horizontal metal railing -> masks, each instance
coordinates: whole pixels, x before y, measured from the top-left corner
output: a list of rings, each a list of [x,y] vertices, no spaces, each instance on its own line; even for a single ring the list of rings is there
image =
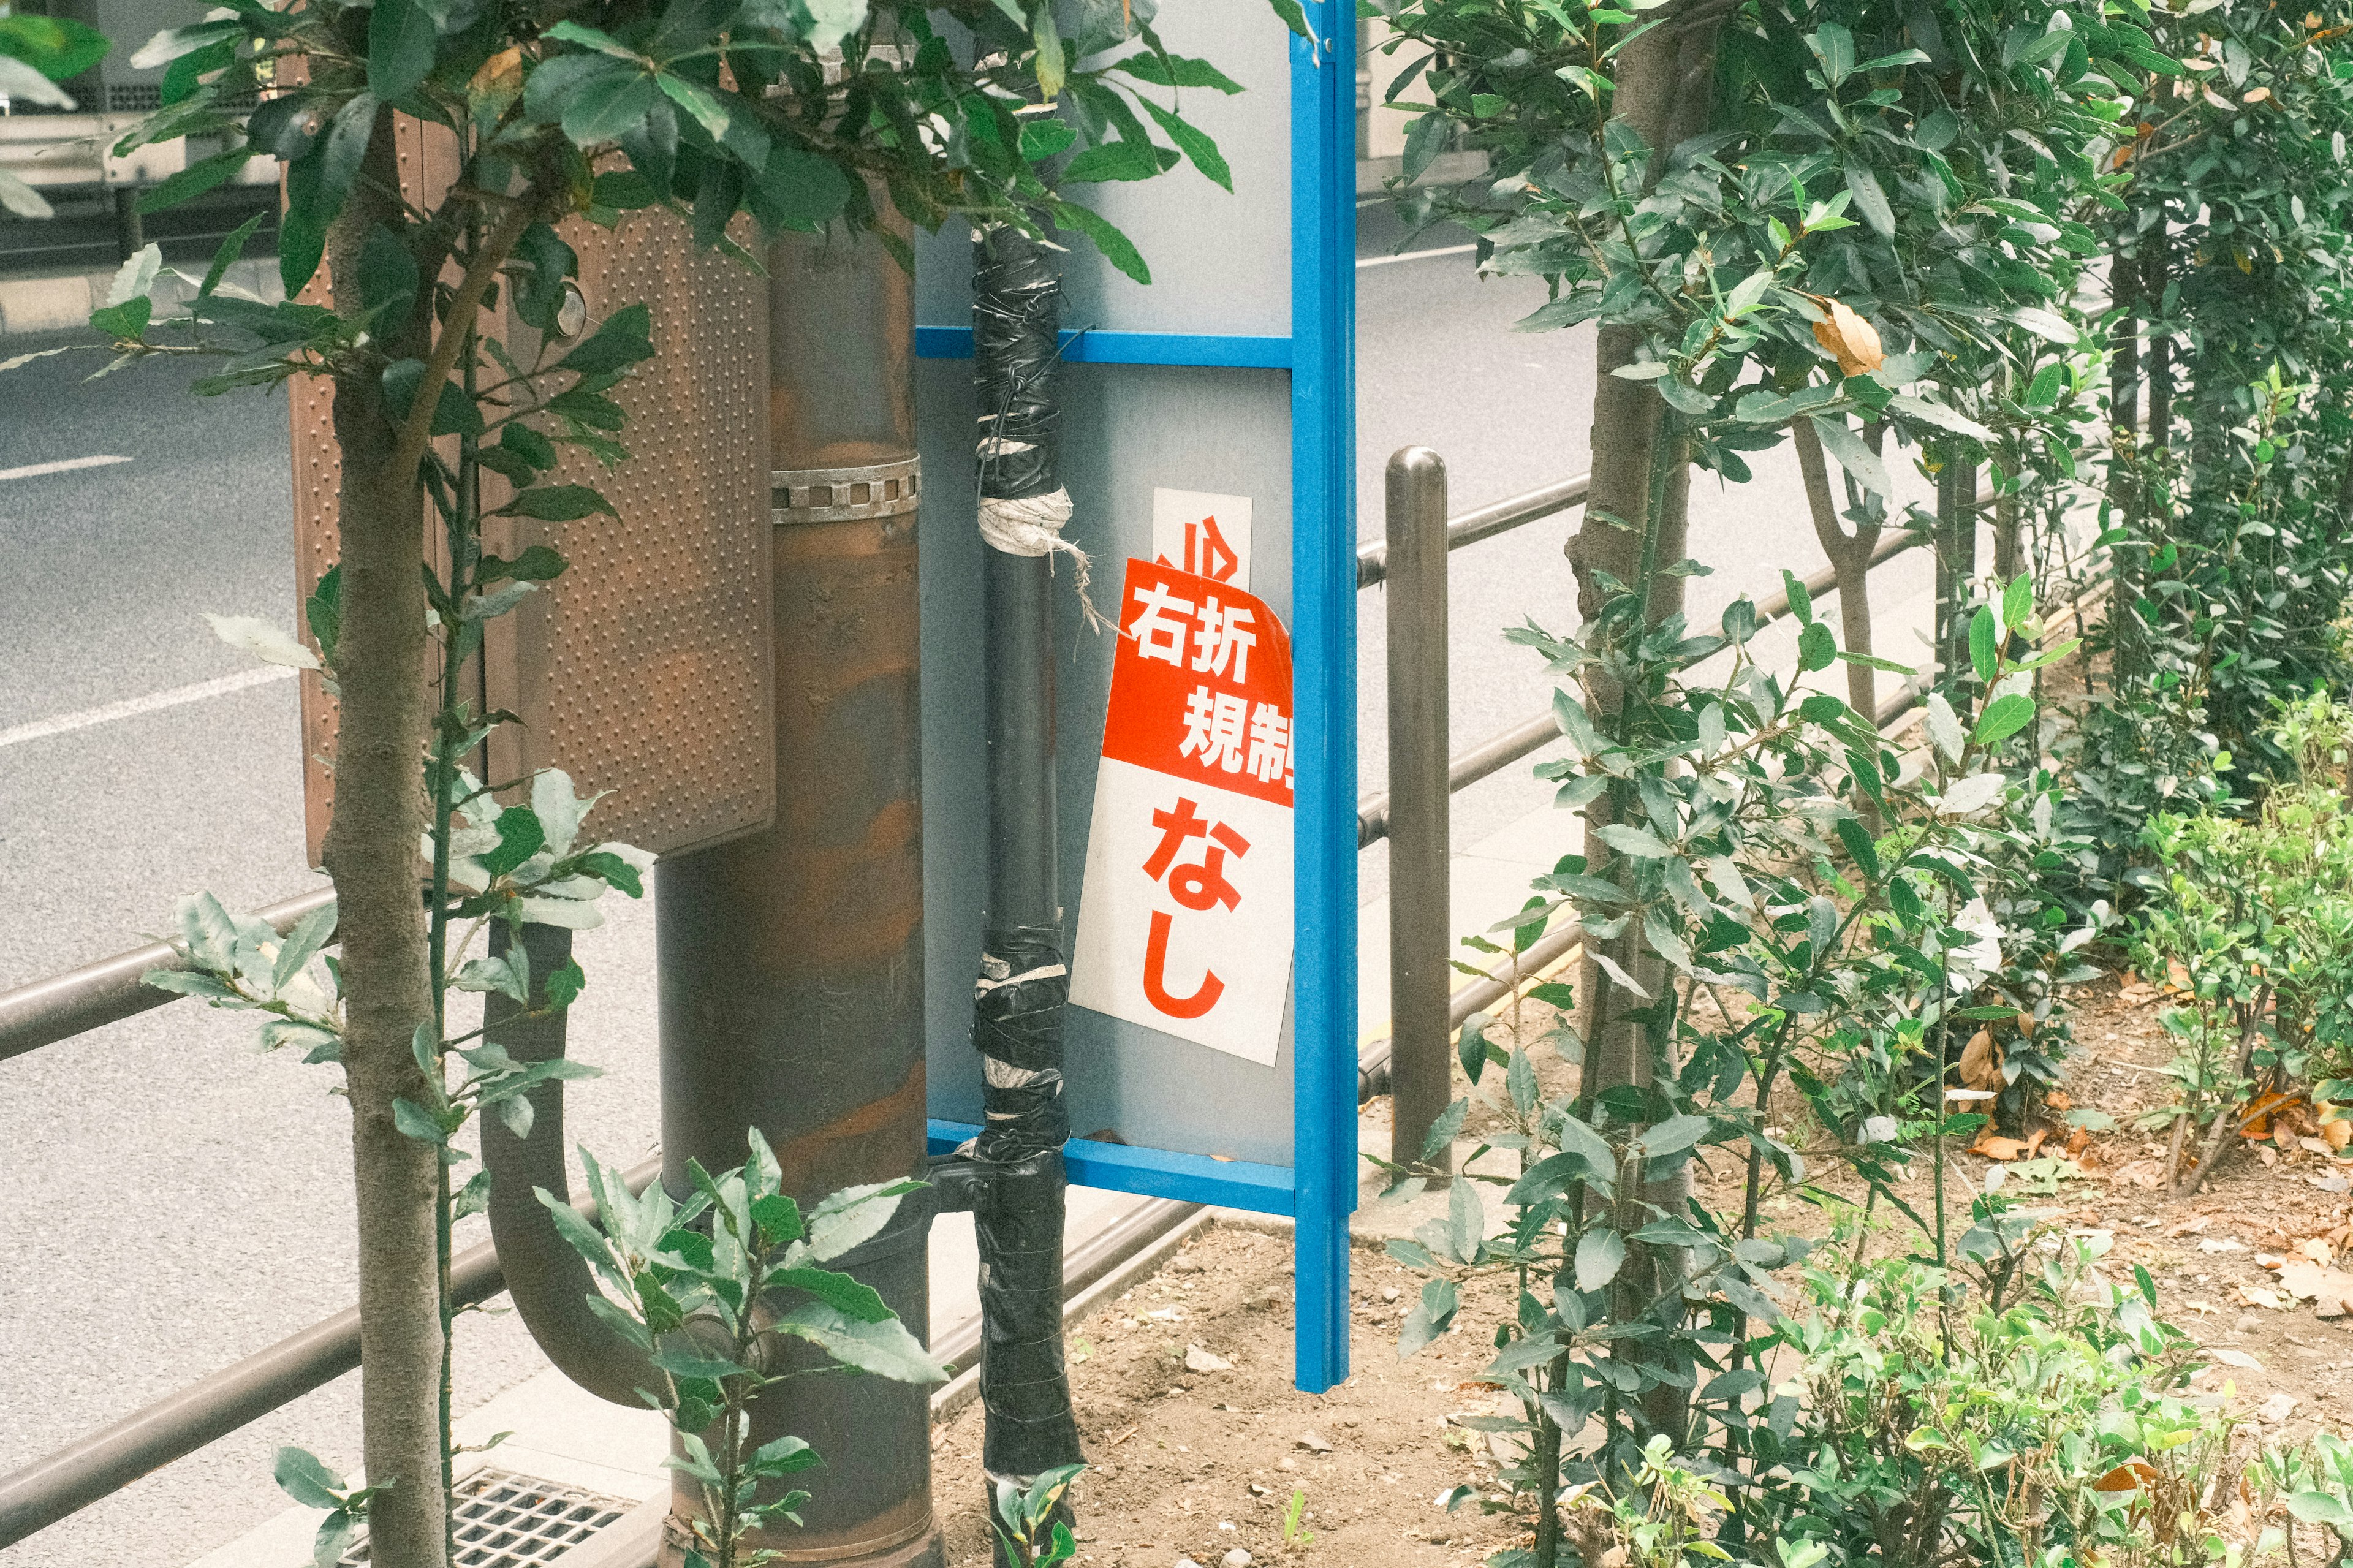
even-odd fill
[[[165,1465],[196,1450],[361,1365],[360,1312],[354,1306],[290,1336],[32,1464],[0,1479],[0,1551]],[[485,1301],[503,1289],[503,1275],[492,1245],[483,1242],[449,1259],[452,1298],[461,1306]],[[642,1193],[661,1173],[657,1158],[632,1168],[625,1176],[631,1193]],[[586,1217],[596,1217],[594,1201],[583,1199],[574,1205]]]
[[[1590,474],[1583,474],[1555,482],[1449,520],[1446,531],[1449,552],[1487,539],[1583,503],[1590,491]],[[1360,545],[1356,552],[1356,585],[1360,590],[1383,581],[1388,574],[1388,542],[1384,539]]]
[[[359,1319],[354,1307],[304,1330],[0,1479],[0,1550],[341,1376],[359,1364]],[[143,984],[148,971],[185,968],[188,960],[170,944],[156,942],[0,994],[0,1061],[166,1005],[179,995]],[[1448,520],[1444,542],[1449,552],[1584,503],[1590,477],[1579,475]],[[1575,949],[1577,933],[1571,929],[1546,935],[1505,967],[1451,994],[1451,1026],[1498,1001]],[[1481,742],[1449,762],[1448,791],[1453,793],[1535,752],[1560,734],[1549,710]],[[1191,1211],[1191,1205],[1167,1205],[1084,1248],[1078,1277],[1106,1271],[1121,1250],[1143,1247]],[[452,1290],[462,1304],[488,1300],[504,1287],[495,1250],[485,1242],[452,1258]],[[281,932],[334,899],[323,887],[262,907],[254,912]],[[1359,847],[1381,839],[1389,830],[1386,793],[1366,796],[1359,805]],[[1360,589],[1388,578],[1388,545],[1385,541],[1359,547],[1356,562]],[[1382,1041],[1360,1062],[1359,1094],[1387,1076],[1389,1042]],[[1891,532],[1872,557],[1872,567],[1923,542],[1920,534]],[[1788,614],[1786,591],[1758,603],[1760,626]],[[1810,595],[1834,592],[1834,574],[1826,571],[1805,581]],[[656,1162],[629,1173],[631,1190],[641,1191],[659,1172]],[[1892,699],[1882,723],[1919,699],[1909,690]]]
[[[0,1061],[171,1003],[180,994],[143,984],[142,976],[152,970],[185,969],[187,958],[172,946],[158,942],[0,994]],[[332,888],[320,888],[255,910],[282,934],[308,914],[334,902]]]
[[[1544,747],[1561,734],[1557,719],[1548,709],[1469,748],[1450,761],[1449,789],[1457,792]],[[1388,830],[1388,797],[1386,791],[1366,796],[1358,805],[1358,844],[1360,850],[1386,837]],[[1893,557],[1926,543],[1925,535],[1905,530],[1886,533],[1869,560],[1872,570]],[[1785,588],[1757,603],[1759,628],[1787,616],[1791,600]],[[1802,582],[1810,598],[1825,597],[1836,590],[1835,572],[1827,568]],[[1521,521],[1531,521],[1546,513],[1537,512]],[[1456,548],[1450,524],[1450,549]]]

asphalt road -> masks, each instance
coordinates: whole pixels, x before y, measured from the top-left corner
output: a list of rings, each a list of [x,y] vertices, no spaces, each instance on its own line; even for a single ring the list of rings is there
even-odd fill
[[[102,711],[251,670],[206,628],[203,611],[292,618],[285,405],[274,396],[189,397],[187,368],[147,364],[89,384],[96,359],[66,355],[0,376],[0,987],[111,952],[168,923],[172,896],[207,888],[246,904],[304,888],[293,684],[280,679],[109,718]],[[0,1184],[20,1195],[0,1211],[0,1474],[349,1303],[353,1296],[346,1129],[330,1070],[255,1054],[248,1019],[184,1003],[0,1066]],[[1426,443],[1448,458],[1457,511],[1586,469],[1590,334],[1514,334],[1510,323],[1542,299],[1539,285],[1477,280],[1462,254],[1379,261],[1397,237],[1377,213],[1365,220],[1360,296],[1359,511],[1364,538],[1381,532],[1382,462],[1399,445]],[[347,1378],[4,1553],[5,1568],[186,1562],[283,1507],[267,1476],[276,1446],[301,1442],[342,1465],[355,1461],[356,1378]],[[1567,629],[1575,591],[1559,549],[1571,520],[1556,517],[1454,557],[1452,723],[1456,749],[1541,710],[1550,695],[1535,658],[1503,643],[1499,629],[1527,616]],[[625,1162],[643,1145],[654,1100],[650,909],[635,905],[580,944],[594,996],[622,994],[648,1005],[588,1008],[575,1018],[576,1055],[605,1065],[609,1078],[573,1095],[572,1135]],[[1695,616],[1820,564],[1788,460],[1767,455],[1756,483],[1728,494],[1704,481],[1694,492],[1694,540],[1722,568],[1693,586]],[[470,1407],[541,1364],[514,1319],[469,1316],[458,1359],[461,1407]],[[1456,843],[1470,844],[1545,802],[1548,790],[1516,768],[1457,797]],[[1361,749],[1367,788],[1384,773],[1382,605],[1363,595]],[[19,468],[100,456],[128,460],[17,478]],[[1386,877],[1377,850],[1364,859],[1367,897]]]

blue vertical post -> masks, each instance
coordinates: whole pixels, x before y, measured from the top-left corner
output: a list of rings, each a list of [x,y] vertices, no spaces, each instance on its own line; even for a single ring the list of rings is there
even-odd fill
[[[1356,133],[1356,13],[1347,0],[1305,0],[1303,9],[1316,39],[1292,38],[1293,499],[1295,798],[1294,1142],[1296,1244],[1295,1381],[1301,1389],[1320,1394],[1348,1374],[1348,1220],[1356,1194],[1356,906],[1354,498],[1354,184]]]

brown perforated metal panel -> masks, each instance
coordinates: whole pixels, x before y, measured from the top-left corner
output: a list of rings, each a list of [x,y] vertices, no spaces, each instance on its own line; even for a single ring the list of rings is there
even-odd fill
[[[558,583],[487,628],[484,663],[488,702],[523,716],[491,738],[492,775],[517,779],[542,766],[561,766],[583,786],[615,792],[590,820],[597,835],[663,853],[698,847],[765,826],[774,809],[765,282],[742,264],[692,249],[682,222],[659,211],[634,215],[615,233],[575,221],[562,231],[576,250],[592,322],[640,300],[650,305],[656,356],[615,394],[630,416],[621,437],[633,457],[611,472],[567,448],[561,478],[600,487],[620,516],[564,524],[516,521],[491,534],[491,547],[510,558],[534,542],[555,545],[572,563]]]
[[[634,456],[612,473],[567,449],[562,479],[597,485],[621,515],[563,524],[493,520],[485,545],[508,558],[533,542],[555,545],[572,564],[563,577],[488,627],[479,679],[482,699],[522,717],[492,741],[491,776],[511,781],[545,765],[564,768],[582,789],[611,792],[589,821],[595,835],[668,854],[764,827],[775,811],[764,284],[739,263],[692,250],[684,226],[663,212],[632,214],[615,234],[574,218],[560,229],[577,252],[591,324],[631,302],[649,305],[656,357],[612,394],[629,414],[622,437]],[[332,389],[321,379],[298,382],[291,403],[298,585],[305,599],[337,555],[335,508],[339,474],[332,432]],[[308,845],[316,864],[332,811],[335,705],[313,675],[301,682]],[[429,202],[455,174],[445,132],[402,121],[398,144],[405,195]],[[505,500],[502,482],[485,475],[485,506]],[[326,303],[324,282],[315,279],[304,298]],[[526,328],[501,333],[520,350]]]

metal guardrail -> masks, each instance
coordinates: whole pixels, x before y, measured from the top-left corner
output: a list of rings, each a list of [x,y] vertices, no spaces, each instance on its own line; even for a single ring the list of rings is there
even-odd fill
[[[0,1479],[0,1550],[341,1375],[359,1364],[358,1311],[354,1307],[322,1321]],[[1584,503],[1590,476],[1576,476],[1449,520],[1444,513],[1443,464],[1427,453],[1421,479],[1438,483],[1435,505],[1392,489],[1388,538],[1356,552],[1358,586],[1392,583],[1392,675],[1402,647],[1411,681],[1391,679],[1392,774],[1399,753],[1442,752],[1446,740],[1444,615],[1447,553]],[[187,960],[169,945],[158,942],[0,994],[0,1061],[166,1005],[178,995],[143,985],[148,970],[185,968]],[[1448,853],[1447,796],[1538,750],[1560,733],[1549,710],[1488,739],[1448,762],[1444,792],[1426,788],[1441,889]],[[1471,1012],[1491,1005],[1575,948],[1574,929],[1546,935],[1503,970],[1446,996],[1444,1027],[1436,1029],[1434,1050],[1443,1073],[1449,1036]],[[1082,1248],[1079,1277],[1107,1272],[1126,1254],[1145,1247],[1191,1212],[1191,1205],[1167,1205]],[[452,1258],[452,1287],[461,1303],[486,1300],[504,1287],[495,1249],[484,1243]],[[256,910],[281,932],[333,899],[331,889],[319,888]],[[1368,795],[1359,805],[1359,847],[1393,835],[1390,795]],[[1360,1061],[1360,1098],[1393,1075],[1394,1042],[1381,1042]],[[1437,911],[1434,970],[1448,975],[1446,898],[1390,901]],[[1924,541],[1907,531],[1889,534],[1871,559],[1873,567]],[[1392,963],[1409,947],[1430,964],[1430,933],[1417,929],[1404,944],[1392,936]],[[1788,614],[1785,592],[1759,602],[1760,626]],[[1810,595],[1834,591],[1834,574],[1825,571],[1805,581]],[[1882,724],[1919,699],[1908,690],[1883,709]],[[630,1172],[632,1191],[641,1191],[659,1173],[652,1163]],[[1419,704],[1400,721],[1399,692],[1410,687]],[[1427,549],[1429,532],[1443,523],[1443,550]],[[1423,548],[1406,549],[1407,530],[1421,530]],[[1428,701],[1433,675],[1439,700]]]
[[[0,1550],[4,1550],[164,1465],[196,1450],[361,1365],[360,1312],[353,1306],[173,1394],[116,1423],[0,1479]],[[487,1300],[503,1289],[503,1276],[493,1247],[484,1242],[450,1258],[450,1286],[454,1300],[465,1306]],[[632,1168],[625,1177],[631,1193],[642,1193],[661,1173],[658,1158]],[[584,1199],[575,1207],[593,1220],[596,1205]]]
[[[1493,974],[1457,993],[1451,988],[1450,795],[1536,752],[1562,734],[1550,708],[1446,761],[1442,782],[1434,769],[1448,742],[1448,558],[1452,551],[1584,503],[1591,478],[1583,474],[1449,520],[1445,466],[1437,453],[1413,446],[1393,454],[1387,473],[1386,539],[1356,552],[1358,587],[1388,582],[1389,791],[1368,795],[1358,805],[1359,851],[1386,837],[1390,840],[1394,887],[1419,889],[1417,895],[1389,899],[1392,1034],[1359,1057],[1359,1103],[1386,1084],[1393,1097],[1391,1160],[1398,1164],[1419,1162],[1428,1131],[1452,1097],[1449,1037],[1469,1014],[1491,1004],[1575,946],[1574,930],[1544,937],[1504,975]],[[1889,529],[1873,550],[1865,572],[1927,541],[1924,532]],[[1792,596],[1786,587],[1756,606],[1760,629],[1789,615]],[[1827,568],[1802,581],[1810,600],[1837,591],[1836,570]],[[1979,510],[1991,504],[1990,491],[1976,498]],[[1903,707],[1918,697],[1898,693]]]
[[[187,959],[169,944],[156,942],[0,994],[0,1061],[166,1005],[180,994],[144,985],[142,977],[152,969],[179,970],[187,967]],[[318,889],[255,910],[283,935],[309,913],[334,903],[332,889]]]

